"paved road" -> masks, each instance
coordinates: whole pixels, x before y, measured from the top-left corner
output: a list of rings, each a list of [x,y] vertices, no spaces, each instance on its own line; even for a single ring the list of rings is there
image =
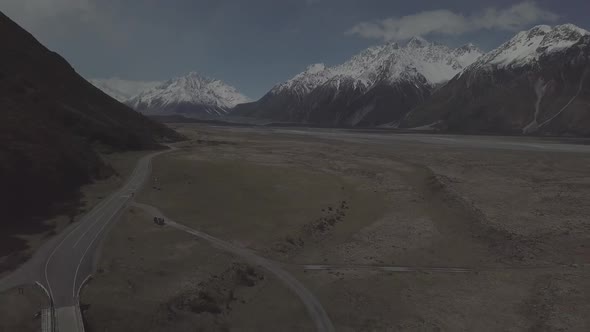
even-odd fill
[[[70,225],[66,230],[43,245],[27,263],[10,275],[0,281],[0,291],[21,285],[36,283],[42,287],[49,295],[55,308],[58,331],[81,331],[78,308],[78,297],[80,289],[96,268],[97,249],[108,228],[116,221],[128,202],[132,199],[132,193],[137,192],[146,180],[151,170],[151,158],[171,150],[164,150],[144,157],[138,162],[134,171],[124,186],[103,200],[77,223]]]
[[[167,225],[188,233],[207,241],[217,248],[229,252],[242,258],[254,265],[260,266],[272,273],[282,282],[286,285],[301,299],[314,323],[318,331],[325,332],[331,332],[335,330],[329,317],[321,304],[309,290],[289,273],[281,268],[278,263],[257,255],[253,252],[245,248],[237,247],[230,243],[214,237],[208,234],[193,229],[178,223],[163,215],[163,213],[155,207],[138,203],[132,203],[136,206],[143,209],[151,215],[161,217],[165,219]]]

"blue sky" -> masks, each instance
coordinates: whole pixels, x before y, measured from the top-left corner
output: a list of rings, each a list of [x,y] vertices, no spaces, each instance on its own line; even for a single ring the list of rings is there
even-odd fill
[[[486,51],[494,48],[520,30],[539,24],[573,23],[589,30],[590,0],[553,0],[523,1],[491,0],[411,1],[371,0],[95,0],[0,0],[0,10],[27,29],[49,48],[60,53],[86,78],[118,77],[135,80],[163,80],[192,71],[224,80],[252,98],[259,98],[275,84],[289,78],[305,69],[309,64],[321,62],[331,65],[341,63],[364,48],[389,41],[402,41],[411,35],[421,35],[427,39],[457,46],[471,42]]]

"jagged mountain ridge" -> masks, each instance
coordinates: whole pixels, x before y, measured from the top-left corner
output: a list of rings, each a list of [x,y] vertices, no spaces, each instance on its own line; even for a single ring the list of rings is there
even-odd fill
[[[414,37],[404,46],[394,43],[368,48],[341,65],[330,67],[319,64],[313,65],[291,79],[275,86],[262,98],[256,102],[237,106],[231,115],[259,117],[282,121],[305,122],[337,126],[377,125],[398,120],[418,103],[427,98],[435,87],[447,81],[480,56],[482,52],[472,45],[468,45],[455,49],[442,45],[428,42],[422,38]]]
[[[169,80],[151,89],[142,92],[125,102],[127,104],[138,111],[150,115],[155,115],[179,113],[191,116],[198,115],[223,115],[238,104],[248,102],[248,98],[240,93],[233,87],[226,84],[219,80],[209,78],[202,76],[194,72],[189,73],[189,74]]]
[[[474,71],[483,69],[498,68],[515,68],[533,64],[537,62],[541,56],[560,51],[570,47],[578,41],[584,35],[590,34],[589,32],[572,24],[566,24],[553,27],[546,25],[535,26],[529,30],[520,32],[504,44],[480,57],[467,71]]]
[[[401,124],[404,128],[428,125],[451,131],[480,133],[537,134],[590,136],[590,32],[571,24],[565,24],[552,27],[542,25],[516,34],[512,39],[484,55],[434,94],[432,98],[408,114]]]

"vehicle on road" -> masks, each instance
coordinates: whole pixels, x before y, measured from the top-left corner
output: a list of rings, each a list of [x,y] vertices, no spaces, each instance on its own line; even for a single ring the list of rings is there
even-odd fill
[[[164,218],[156,217],[154,217],[154,223],[160,226],[161,226],[165,225],[165,221]]]

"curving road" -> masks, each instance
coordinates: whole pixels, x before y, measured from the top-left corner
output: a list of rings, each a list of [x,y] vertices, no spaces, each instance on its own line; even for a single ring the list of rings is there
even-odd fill
[[[0,292],[20,285],[36,283],[46,291],[51,300],[54,311],[55,330],[61,332],[79,332],[84,330],[79,304],[79,293],[82,286],[95,270],[98,250],[101,241],[109,228],[118,218],[124,209],[132,199],[132,194],[140,189],[151,172],[151,158],[171,150],[151,154],[141,159],[129,179],[123,187],[106,198],[77,223],[71,225],[63,232],[44,244],[29,261],[16,271],[0,281]],[[263,267],[272,273],[298,295],[305,306],[318,331],[333,332],[334,328],[330,319],[320,303],[310,291],[289,273],[280,268],[278,264],[257,255],[246,249],[237,247],[229,243],[174,222],[166,217],[168,225],[208,241],[216,247],[241,257],[253,264]],[[156,216],[164,217],[160,211],[153,207],[137,203],[132,203]]]
[[[80,289],[95,270],[98,247],[107,230],[118,218],[136,191],[144,184],[151,170],[151,161],[153,157],[171,151],[166,150],[147,155],[139,160],[131,176],[123,187],[106,198],[78,222],[69,226],[66,230],[43,245],[27,263],[10,275],[0,281],[0,291],[21,285],[35,283],[42,287],[47,293],[55,310],[55,320],[56,330],[61,332],[84,331],[78,306]]]
[[[149,205],[134,202],[133,205],[146,211],[151,215],[164,218],[167,225],[190,234],[207,241],[215,247],[233,254],[244,259],[252,264],[260,266],[272,273],[282,282],[286,285],[299,297],[306,308],[315,325],[317,330],[323,332],[330,332],[334,331],[334,327],[329,317],[321,304],[311,292],[293,276],[281,268],[279,264],[257,255],[253,252],[247,249],[235,246],[230,243],[207,234],[177,223],[167,217],[158,209]]]

